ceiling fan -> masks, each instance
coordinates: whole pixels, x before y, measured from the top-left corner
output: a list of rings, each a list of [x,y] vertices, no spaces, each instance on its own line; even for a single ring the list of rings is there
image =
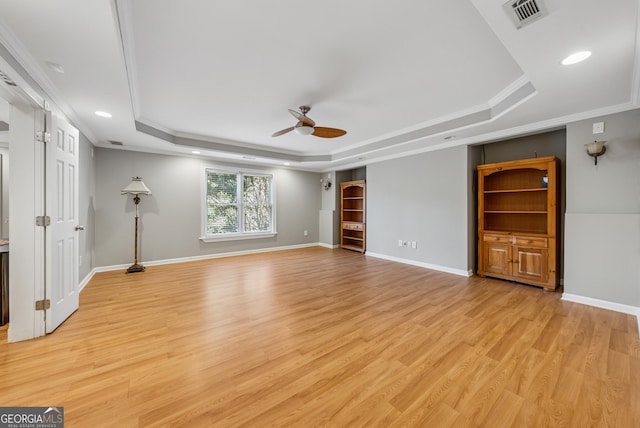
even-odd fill
[[[273,134],[272,137],[276,137],[287,133],[293,131],[301,135],[313,135],[317,137],[328,138],[333,138],[345,135],[347,132],[341,129],[315,126],[315,122],[305,115],[310,111],[310,106],[299,106],[300,112],[289,109],[290,114],[294,116],[299,121],[295,126],[284,129]]]

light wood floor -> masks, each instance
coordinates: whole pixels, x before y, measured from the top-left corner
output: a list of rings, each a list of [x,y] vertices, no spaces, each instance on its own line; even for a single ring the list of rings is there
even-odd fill
[[[477,426],[496,427],[587,426],[637,427],[640,420],[640,345],[635,317],[562,301],[559,294],[497,280],[461,277],[376,259],[344,250],[330,250],[319,247],[147,268],[146,273],[126,275],[122,272],[98,273],[81,294],[80,309],[52,335],[27,342],[6,344],[6,329],[0,330],[0,405],[65,406],[66,427],[204,426],[369,427],[416,426],[420,427]]]

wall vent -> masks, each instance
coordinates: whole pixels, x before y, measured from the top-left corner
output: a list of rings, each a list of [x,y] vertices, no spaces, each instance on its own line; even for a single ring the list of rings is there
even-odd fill
[[[529,24],[546,15],[547,13],[546,8],[542,1],[543,0],[511,0],[504,4],[503,7],[512,20],[517,29]]]
[[[109,140],[108,142],[113,145],[119,146],[123,146],[123,143],[119,141],[117,141]]]

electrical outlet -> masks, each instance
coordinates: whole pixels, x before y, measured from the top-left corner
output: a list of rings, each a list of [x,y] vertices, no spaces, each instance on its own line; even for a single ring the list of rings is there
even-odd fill
[[[308,236],[308,230],[304,230],[303,234],[305,235],[303,236]]]
[[[398,240],[398,246],[401,247],[403,246],[403,242],[400,238],[400,240]]]
[[[411,247],[412,249],[416,249],[417,248],[417,244],[416,241],[411,241]]]

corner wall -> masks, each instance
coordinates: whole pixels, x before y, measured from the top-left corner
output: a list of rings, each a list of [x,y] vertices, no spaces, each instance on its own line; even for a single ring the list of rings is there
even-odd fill
[[[84,231],[79,232],[79,253],[80,257],[79,266],[79,277],[81,281],[89,275],[94,267],[93,258],[93,250],[95,246],[95,173],[95,153],[94,148],[90,141],[80,132],[79,147],[79,223],[85,227]]]
[[[468,194],[469,166],[468,151],[466,145],[367,165],[367,254],[459,274],[467,275],[472,268],[469,259],[469,227],[468,220],[470,199]],[[416,241],[418,248],[401,247],[397,244],[399,240]]]
[[[640,109],[573,123],[567,126],[567,168],[566,179],[567,187],[565,227],[565,250],[564,299],[584,302],[592,299],[595,304],[617,310],[640,313]],[[606,140],[607,153],[598,159],[597,168],[593,159],[586,154],[585,144],[595,140]],[[592,123],[605,121],[605,134],[592,135]]]

